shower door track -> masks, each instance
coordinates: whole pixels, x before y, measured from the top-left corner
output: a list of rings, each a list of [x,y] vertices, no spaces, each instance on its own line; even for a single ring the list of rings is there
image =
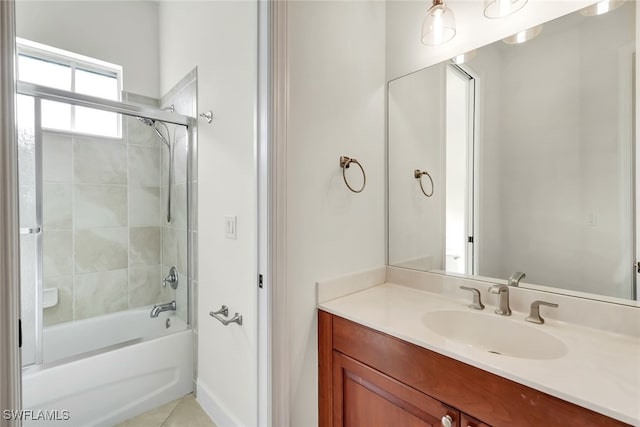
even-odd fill
[[[21,95],[25,95],[39,98],[51,101],[62,102],[72,105],[91,108],[136,117],[143,117],[167,123],[186,126],[189,127],[195,124],[195,118],[154,108],[96,97],[67,91],[21,81],[17,82],[17,93]]]

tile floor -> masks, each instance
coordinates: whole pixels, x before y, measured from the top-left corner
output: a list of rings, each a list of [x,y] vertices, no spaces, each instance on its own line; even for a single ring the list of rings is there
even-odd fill
[[[116,427],[216,427],[200,406],[192,394],[188,394],[182,398],[161,406],[117,425]]]

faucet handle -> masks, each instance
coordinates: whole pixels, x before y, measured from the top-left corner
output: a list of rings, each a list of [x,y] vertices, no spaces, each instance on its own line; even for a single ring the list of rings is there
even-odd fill
[[[523,272],[516,272],[510,276],[508,280],[508,286],[519,287],[519,284],[522,279],[526,277],[526,274]]]
[[[173,290],[177,289],[179,280],[178,275],[178,273],[176,267],[171,267],[169,271],[169,274],[163,279],[162,284],[164,288],[168,284],[170,285]]]
[[[482,310],[486,307],[482,304],[481,299],[481,295],[479,289],[464,286],[460,286],[460,289],[466,290],[472,292],[473,294],[473,303],[468,306],[470,308],[478,310]]]
[[[546,302],[540,300],[536,300],[531,304],[529,316],[525,319],[526,321],[539,324],[544,324],[544,319],[540,316],[539,309],[540,305],[557,308],[558,304]]]

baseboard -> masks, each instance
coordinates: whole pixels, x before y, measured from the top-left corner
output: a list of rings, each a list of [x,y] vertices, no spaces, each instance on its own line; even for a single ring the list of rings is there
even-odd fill
[[[240,422],[232,415],[215,399],[214,395],[209,388],[204,385],[199,379],[196,386],[197,394],[197,401],[203,409],[216,425],[218,427],[241,427],[242,423]]]

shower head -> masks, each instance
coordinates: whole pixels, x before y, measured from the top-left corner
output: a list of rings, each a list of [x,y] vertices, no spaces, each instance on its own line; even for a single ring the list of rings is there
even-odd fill
[[[156,124],[159,123],[164,127],[167,133],[167,137],[169,135],[169,131],[165,123],[156,121],[145,117],[138,117],[140,116],[136,117],[136,118],[146,125],[151,127],[153,128],[155,132],[164,144],[171,150],[171,145],[167,139],[157,128]]]
[[[147,125],[147,126],[154,127],[155,121],[151,119],[142,117],[135,117],[143,123]]]

